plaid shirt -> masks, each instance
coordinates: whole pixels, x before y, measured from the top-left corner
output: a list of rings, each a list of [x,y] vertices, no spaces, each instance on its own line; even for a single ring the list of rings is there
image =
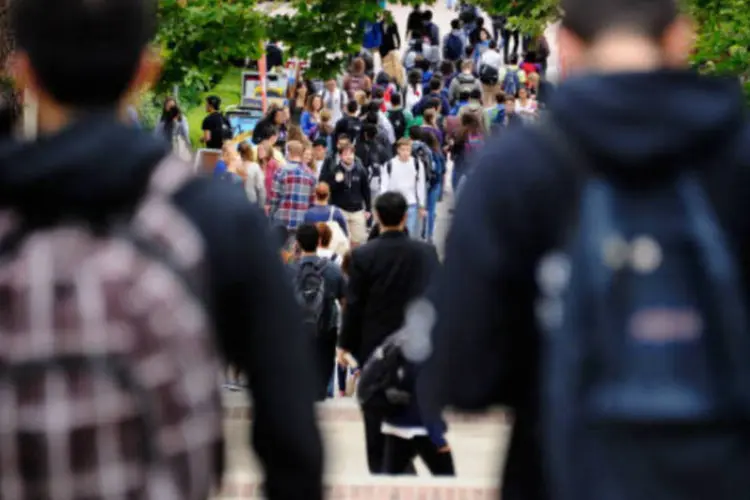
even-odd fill
[[[304,222],[304,215],[313,203],[315,186],[317,181],[315,174],[308,168],[298,163],[288,163],[286,167],[279,169],[274,177],[270,198],[270,216],[273,223],[282,224],[289,229],[295,229]]]

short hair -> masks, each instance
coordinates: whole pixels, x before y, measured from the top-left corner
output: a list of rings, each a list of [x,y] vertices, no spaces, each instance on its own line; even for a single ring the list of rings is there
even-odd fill
[[[372,91],[372,96],[373,100],[377,100],[378,99],[382,100],[384,98],[385,94],[385,90],[381,87],[375,87]]]
[[[416,140],[420,140],[422,139],[423,131],[422,127],[418,125],[414,125],[409,128],[409,135],[411,139]]]
[[[314,252],[317,250],[320,237],[318,229],[314,224],[306,223],[298,226],[296,233],[296,240],[298,245],[302,251],[307,253]]]
[[[362,137],[367,140],[374,140],[378,133],[378,127],[374,124],[369,122],[365,122],[362,128]]]
[[[470,95],[470,99],[472,99],[477,100],[482,98],[482,94],[480,89],[475,87],[475,88],[471,90]]]
[[[351,68],[353,73],[360,73],[364,72],[366,68],[366,64],[363,58],[359,57],[358,57],[353,60]]]
[[[488,44],[489,49],[493,49],[491,50],[497,49],[497,42],[494,40],[490,40],[489,45]]]
[[[320,119],[321,123],[326,123],[331,121],[333,116],[331,110],[326,108],[325,108],[320,111]]]
[[[458,19],[453,19],[450,24],[452,30],[457,30],[461,28],[461,21]]]
[[[333,233],[331,229],[326,222],[320,222],[315,224],[319,234],[319,242],[321,247],[325,248],[329,247],[333,238]]]
[[[352,143],[349,141],[344,144],[341,148],[340,153],[348,152],[352,152],[352,154],[355,150],[355,149]]]
[[[287,143],[287,152],[290,157],[299,157],[303,155],[305,147],[302,142],[296,140],[292,140]]]
[[[431,91],[437,91],[441,89],[442,83],[441,79],[438,77],[434,77],[430,80],[429,85],[430,92]]]
[[[427,123],[433,123],[436,121],[437,117],[437,110],[431,108],[424,111],[424,122]]]
[[[238,150],[240,157],[243,161],[250,162],[254,162],[257,160],[256,155],[252,147],[246,142],[241,142],[238,147]]]
[[[441,73],[445,76],[449,76],[453,74],[455,71],[455,66],[453,62],[448,60],[446,60],[441,63],[440,68]]]
[[[562,23],[564,27],[582,39],[585,43],[590,43],[607,31],[618,29],[625,30],[655,39],[660,37],[679,15],[680,11],[677,0],[597,0],[593,2],[585,0],[562,0],[561,6],[564,13]]]
[[[391,105],[394,106],[400,106],[402,103],[402,99],[400,93],[393,93],[391,96]]]
[[[432,98],[428,99],[425,105],[424,110],[425,111],[428,109],[433,109],[438,110],[442,108],[442,104],[440,100],[436,98]]]
[[[465,60],[461,62],[461,70],[463,71],[472,70],[474,64],[472,60],[468,59]]]
[[[353,114],[357,112],[359,107],[358,103],[354,100],[350,100],[347,104],[347,112],[351,114]]]
[[[428,22],[432,21],[433,17],[433,12],[430,10],[425,10],[423,14],[423,20]]]
[[[216,110],[220,110],[221,108],[221,102],[222,102],[220,97],[215,95],[211,95],[206,98],[206,103]]]
[[[466,90],[460,90],[459,93],[459,101],[467,101],[469,100],[471,96],[471,92]]]
[[[137,71],[144,50],[155,35],[157,23],[157,2],[150,0],[113,0],[99,1],[77,0],[21,0],[11,2],[10,32],[14,34],[17,49],[27,54],[41,87],[58,102],[75,108],[112,108],[122,100]],[[85,86],[80,80],[85,75]]]
[[[313,148],[318,147],[328,148],[328,143],[326,139],[321,137],[320,137],[316,139],[315,139],[312,144]]]
[[[375,211],[381,224],[385,227],[397,227],[402,223],[407,211],[407,201],[401,193],[390,191],[379,196],[375,201]]]
[[[431,62],[427,59],[422,56],[417,56],[415,59],[415,66],[425,72],[429,71],[431,67]]]
[[[328,183],[324,182],[317,183],[315,190],[315,198],[319,201],[323,201],[327,200],[330,196],[330,187]]]
[[[505,93],[501,91],[502,92],[498,92],[495,97],[497,103],[500,104],[504,103],[506,99],[506,95]]]
[[[406,146],[411,148],[411,143],[410,139],[403,137],[405,138],[400,138],[396,143],[396,148],[397,150],[404,146]]]
[[[517,65],[519,62],[519,55],[514,53],[509,56],[509,64],[513,65]]]

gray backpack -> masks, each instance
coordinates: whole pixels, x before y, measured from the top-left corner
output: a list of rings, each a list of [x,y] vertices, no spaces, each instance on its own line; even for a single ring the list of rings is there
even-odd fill
[[[303,320],[305,327],[316,334],[322,331],[327,323],[324,322],[325,302],[325,280],[323,274],[324,270],[327,265],[326,261],[318,262],[301,262],[294,281],[294,291],[297,302],[301,306],[303,315]]]

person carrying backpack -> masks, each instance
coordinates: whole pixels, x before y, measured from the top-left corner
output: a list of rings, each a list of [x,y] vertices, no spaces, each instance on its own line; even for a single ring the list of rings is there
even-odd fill
[[[288,264],[290,274],[292,278],[294,295],[302,311],[303,325],[303,334],[314,342],[318,367],[317,390],[317,401],[324,401],[327,397],[329,383],[333,375],[337,338],[336,300],[343,301],[345,294],[345,281],[340,268],[329,260],[318,256],[317,251],[320,238],[316,225],[305,223],[298,228],[295,236],[297,246],[300,252],[300,258],[295,262]]]
[[[102,499],[120,498],[205,500],[216,492],[222,477],[223,408],[217,383],[226,363],[249,375],[248,397],[252,397],[253,421],[239,424],[255,428],[253,445],[264,465],[264,485],[268,499],[305,498],[322,499],[322,446],[314,412],[314,368],[309,358],[309,344],[299,336],[300,321],[268,223],[260,209],[249,203],[244,190],[193,173],[193,167],[170,155],[164,141],[123,121],[120,111],[159,69],[150,47],[157,25],[157,8],[153,0],[63,1],[27,0],[13,3],[10,26],[22,64],[16,74],[41,99],[37,115],[45,136],[36,142],[4,137],[0,144],[0,173],[3,207],[0,217],[0,287],[2,291],[0,355],[2,366],[0,468],[3,498]],[[81,68],[98,68],[95,86],[80,86]],[[295,368],[286,373],[270,360],[282,360]]]
[[[426,165],[416,154],[412,154],[412,140],[403,138],[399,140],[396,147],[397,153],[386,165],[381,174],[382,178],[380,194],[392,191],[400,193],[406,198],[408,205],[406,228],[412,238],[421,239],[421,224],[426,215],[427,191]]]
[[[512,54],[510,57],[510,64],[505,68],[505,72],[502,81],[503,92],[507,95],[516,96],[521,87],[526,83],[526,73],[518,67],[519,58],[517,54]]]
[[[397,140],[406,136],[408,123],[413,120],[413,116],[410,111],[402,107],[402,100],[400,94],[394,94],[391,99],[391,109],[387,112],[387,116],[393,127],[395,136]]]
[[[451,32],[443,39],[443,59],[450,62],[458,63],[463,58],[465,51],[465,43],[466,45],[465,35],[462,30],[460,21],[458,19],[454,19],[451,23]]]
[[[745,99],[736,80],[701,76],[689,69],[693,28],[672,0],[641,2],[563,0],[560,39],[579,40],[568,54],[578,77],[563,84],[548,110],[548,122],[506,131],[485,146],[458,202],[447,246],[444,274],[434,293],[435,307],[440,313],[433,331],[432,369],[421,378],[437,392],[438,404],[476,410],[504,401],[515,414],[502,498],[554,500],[646,499],[731,500],[750,490],[750,453],[746,433],[750,397],[748,301],[750,286],[750,232],[745,214],[750,196],[750,136]],[[635,106],[646,90],[650,96],[648,108]],[[627,57],[639,46],[639,57]]]
[[[449,100],[451,105],[455,105],[460,95],[465,92],[470,94],[473,90],[478,89],[481,93],[481,86],[479,81],[473,74],[473,62],[470,60],[464,60],[461,65],[461,72],[452,81],[449,90]]]

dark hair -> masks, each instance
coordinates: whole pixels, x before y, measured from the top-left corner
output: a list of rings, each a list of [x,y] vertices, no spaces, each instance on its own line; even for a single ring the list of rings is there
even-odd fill
[[[428,10],[424,11],[422,19],[424,19],[422,20],[428,22],[432,21],[433,17],[433,13],[431,10]]]
[[[459,101],[467,101],[469,100],[471,96],[471,92],[466,90],[461,90],[459,93]]]
[[[439,110],[442,108],[442,104],[440,100],[440,99],[433,97],[429,99],[428,99],[425,105],[424,110],[425,111],[428,109],[432,109]]]
[[[357,112],[358,108],[358,103],[354,100],[350,100],[347,104],[347,112],[351,114],[353,114]]]
[[[391,96],[391,105],[394,106],[400,106],[402,103],[402,99],[400,93],[393,93]]]
[[[472,99],[477,100],[482,98],[482,94],[480,89],[475,87],[475,88],[471,90],[469,98]]]
[[[429,130],[425,130],[422,136],[422,140],[432,151],[437,153],[441,152],[441,148],[440,143],[436,135],[433,131]]]
[[[455,66],[453,62],[451,61],[446,61],[448,60],[442,62],[440,68],[440,72],[445,76],[451,76],[455,71]]]
[[[504,103],[506,99],[506,94],[503,92],[501,91],[497,93],[495,97],[496,101],[498,104],[502,104]]]
[[[491,50],[497,49],[497,42],[494,40],[490,40],[489,45],[488,44],[489,49],[493,49]]]
[[[407,80],[408,84],[415,88],[422,83],[422,71],[419,69],[413,69],[408,73]]]
[[[422,56],[417,56],[416,60],[415,61],[415,66],[423,71],[423,73],[429,71],[431,67],[431,62]]]
[[[211,95],[206,98],[206,103],[214,109],[218,111],[221,109],[221,98],[215,95]]]
[[[156,2],[152,0],[109,0],[103,1],[71,0],[23,0],[11,2],[10,30],[14,35],[17,48],[28,55],[39,83],[56,101],[66,105],[82,108],[106,108],[118,105],[133,80],[145,48],[156,33]],[[81,78],[85,75],[86,84],[82,85]]]
[[[429,87],[430,91],[439,91],[441,88],[442,84],[442,80],[438,77],[434,77],[430,80],[429,85]]]
[[[296,235],[296,241],[302,251],[308,253],[316,251],[320,238],[319,232],[317,228],[314,224],[303,224],[297,228]]]
[[[380,100],[384,99],[385,94],[385,90],[381,87],[375,87],[372,91],[372,99],[375,100]]]
[[[414,125],[409,128],[409,136],[412,140],[416,140],[421,141],[422,139],[423,134],[423,130],[421,126],[417,125]]]
[[[519,61],[519,55],[514,53],[509,56],[509,64],[513,65],[517,65]]]
[[[361,135],[363,139],[368,140],[374,140],[378,133],[378,126],[372,123],[368,122],[363,125]]]
[[[563,20],[563,26],[578,36],[585,42],[589,43],[604,33],[614,29],[623,29],[655,39],[659,38],[679,15],[679,8],[677,0],[597,0],[593,2],[586,0],[562,0],[561,6],[564,13]]]
[[[384,227],[397,227],[402,223],[407,211],[407,201],[401,193],[389,191],[379,196],[375,201],[375,211],[381,223]]]
[[[455,19],[451,21],[451,29],[453,30],[457,30],[461,28],[461,22],[459,19]]]
[[[479,16],[476,20],[476,24],[478,29],[482,27],[484,24],[484,18],[481,16]]]

